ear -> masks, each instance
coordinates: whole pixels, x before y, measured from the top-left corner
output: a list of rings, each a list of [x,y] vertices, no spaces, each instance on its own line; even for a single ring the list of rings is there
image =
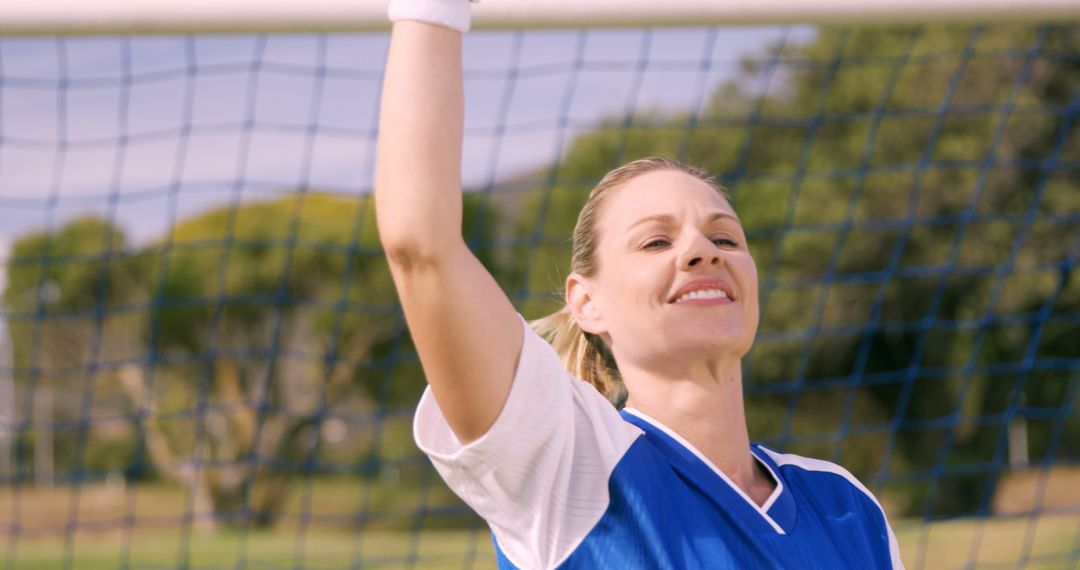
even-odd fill
[[[577,273],[572,273],[567,277],[566,286],[566,302],[572,313],[579,327],[586,332],[594,334],[602,334],[607,331],[603,323],[603,318],[593,296],[593,285],[589,279]]]

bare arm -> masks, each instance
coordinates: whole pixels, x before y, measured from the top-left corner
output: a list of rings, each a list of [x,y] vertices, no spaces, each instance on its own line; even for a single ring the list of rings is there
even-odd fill
[[[382,97],[375,192],[378,227],[405,316],[430,387],[453,432],[463,444],[481,437],[495,421],[509,393],[522,340],[522,327],[513,307],[494,279],[466,247],[461,233],[462,207],[460,168],[463,131],[463,97],[460,31],[413,21],[399,21],[394,26]]]

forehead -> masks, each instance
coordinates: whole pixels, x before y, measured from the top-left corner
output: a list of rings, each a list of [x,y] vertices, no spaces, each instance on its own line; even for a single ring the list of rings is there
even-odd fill
[[[611,195],[607,196],[601,212],[601,224],[606,230],[623,231],[643,218],[660,215],[666,215],[679,219],[695,220],[708,217],[717,212],[721,212],[737,218],[733,209],[724,196],[704,181],[683,172],[675,170],[660,170],[638,176],[610,191]]]

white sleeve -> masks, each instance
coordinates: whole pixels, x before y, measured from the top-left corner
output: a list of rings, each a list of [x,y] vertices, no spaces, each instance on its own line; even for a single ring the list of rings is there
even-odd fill
[[[489,523],[505,555],[519,568],[551,568],[563,561],[580,543],[608,508],[608,482],[611,472],[641,431],[623,420],[613,406],[593,386],[570,376],[549,344],[537,335],[523,319],[524,337],[509,397],[494,424],[482,438],[462,446],[452,432],[429,389],[425,390],[414,418],[414,435],[421,450],[427,454],[449,487]]]

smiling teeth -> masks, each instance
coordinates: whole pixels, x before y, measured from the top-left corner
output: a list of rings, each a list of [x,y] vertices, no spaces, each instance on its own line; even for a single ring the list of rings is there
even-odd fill
[[[716,289],[703,290],[693,291],[685,294],[676,299],[676,303],[688,300],[701,299],[706,299],[727,298],[727,295],[724,291]]]

